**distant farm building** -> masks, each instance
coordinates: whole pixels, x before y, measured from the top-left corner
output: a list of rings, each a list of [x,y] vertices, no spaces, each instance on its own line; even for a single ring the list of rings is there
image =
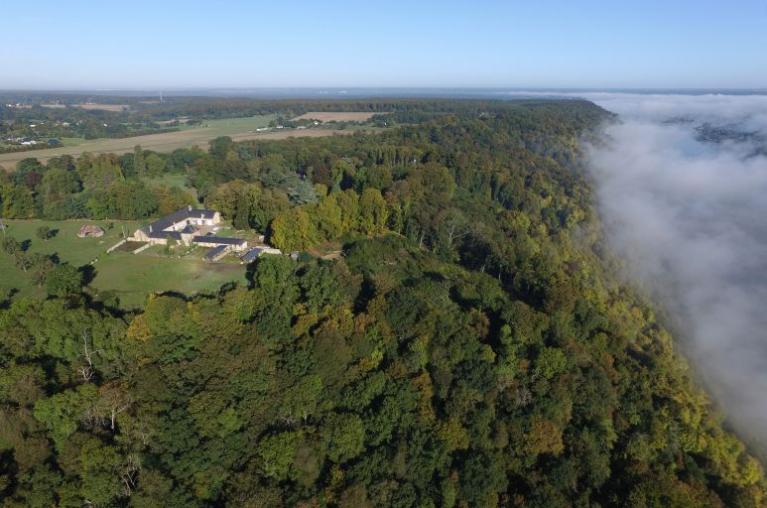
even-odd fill
[[[96,238],[104,236],[104,230],[100,227],[96,225],[83,225],[79,230],[77,234],[78,238]]]

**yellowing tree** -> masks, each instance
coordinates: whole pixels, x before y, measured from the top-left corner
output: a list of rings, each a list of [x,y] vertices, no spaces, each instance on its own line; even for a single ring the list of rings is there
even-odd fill
[[[384,199],[378,189],[370,188],[366,188],[363,192],[359,202],[359,219],[361,232],[370,235],[379,234],[385,232],[388,216],[388,210]]]
[[[272,223],[271,227],[272,231],[271,238],[271,242],[280,249],[287,251],[304,250],[319,242],[319,235],[314,223],[307,212],[301,208],[293,208],[279,214]]]

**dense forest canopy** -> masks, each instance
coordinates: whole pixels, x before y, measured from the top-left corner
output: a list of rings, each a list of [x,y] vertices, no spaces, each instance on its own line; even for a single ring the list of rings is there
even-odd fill
[[[262,258],[248,268],[248,286],[229,285],[210,295],[150,294],[144,309],[127,311],[116,302],[92,291],[67,265],[49,266],[46,300],[0,294],[0,496],[5,506],[331,506],[336,507],[611,506],[762,506],[767,486],[761,466],[728,430],[697,386],[652,307],[614,277],[582,165],[581,141],[595,138],[608,113],[585,101],[487,103],[424,101],[395,112],[404,126],[378,134],[235,143],[226,137],[215,140],[208,149],[159,154],[139,149],[129,154],[23,161],[15,172],[0,178],[0,206],[5,217],[99,217],[144,219],[198,199],[219,210],[239,228],[254,228],[283,250],[303,252],[296,260],[283,256]],[[168,173],[186,174],[190,189],[149,185],[146,179]],[[339,246],[343,254],[327,261],[311,254],[327,245]],[[19,247],[10,245],[1,255],[24,257]]]

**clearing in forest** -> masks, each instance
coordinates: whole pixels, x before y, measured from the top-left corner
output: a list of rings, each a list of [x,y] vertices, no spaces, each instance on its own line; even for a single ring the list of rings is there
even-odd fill
[[[29,253],[56,254],[62,262],[67,262],[76,267],[88,266],[93,279],[89,284],[91,289],[97,293],[110,291],[119,297],[123,308],[140,308],[145,304],[148,294],[155,292],[173,291],[189,295],[201,292],[212,292],[229,282],[245,283],[245,268],[234,258],[215,264],[206,263],[201,259],[205,249],[199,249],[181,259],[176,255],[168,255],[159,246],[136,255],[122,248],[106,255],[106,249],[118,242],[124,233],[130,234],[143,223],[137,221],[101,220],[80,219],[57,221],[31,220],[6,220],[7,234],[21,241],[30,240]],[[21,296],[44,296],[44,288],[36,286],[32,281],[32,273],[25,273],[16,267],[11,256],[0,251],[0,291],[14,289],[20,292]],[[94,224],[105,230],[105,236],[98,238],[77,238],[77,232],[83,224]],[[35,232],[42,225],[56,231],[55,236],[48,240],[40,240]]]

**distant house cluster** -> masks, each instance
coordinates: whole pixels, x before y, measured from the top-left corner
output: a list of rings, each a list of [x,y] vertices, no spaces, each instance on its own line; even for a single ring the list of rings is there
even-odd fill
[[[5,142],[17,144],[24,146],[30,146],[38,144],[38,141],[32,138],[28,137],[9,136],[5,138]]]

